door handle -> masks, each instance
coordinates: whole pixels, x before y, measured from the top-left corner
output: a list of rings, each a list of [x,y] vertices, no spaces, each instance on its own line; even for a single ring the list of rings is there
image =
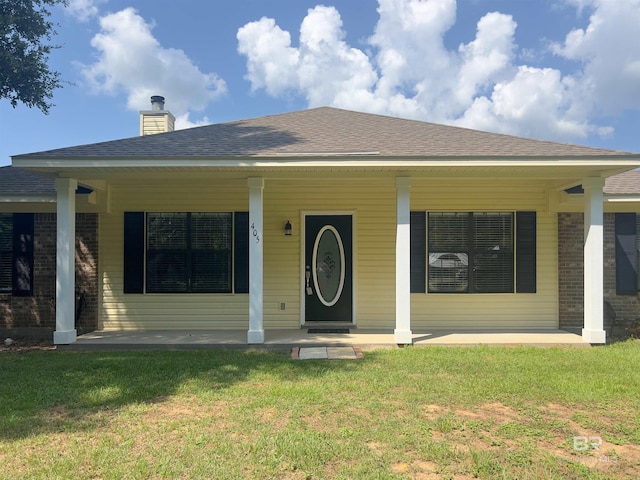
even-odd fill
[[[310,268],[307,264],[305,273],[306,283],[306,294],[309,295],[313,295],[313,291],[310,285],[310,279],[311,275]]]

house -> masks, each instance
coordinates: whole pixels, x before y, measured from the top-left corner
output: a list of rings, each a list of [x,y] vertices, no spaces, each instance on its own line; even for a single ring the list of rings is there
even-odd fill
[[[625,173],[640,165],[640,154],[534,140],[326,107],[173,131],[173,116],[165,109],[162,97],[152,97],[153,110],[141,112],[141,136],[16,156],[11,171],[37,174],[56,188],[47,201],[9,199],[1,208],[13,212],[56,212],[56,285],[54,342],[64,345],[76,341],[80,291],[78,273],[89,263],[95,268],[95,311],[84,307],[92,327],[108,330],[247,329],[247,343],[263,343],[265,330],[337,325],[394,331],[397,344],[412,344],[412,333],[434,330],[542,330],[552,328],[576,328],[588,343],[605,343],[605,314],[614,309],[617,323],[639,318],[636,239],[640,194],[637,172]],[[77,239],[86,230],[81,215],[96,221],[91,241]],[[607,176],[631,187],[630,194],[616,184],[604,188]]]

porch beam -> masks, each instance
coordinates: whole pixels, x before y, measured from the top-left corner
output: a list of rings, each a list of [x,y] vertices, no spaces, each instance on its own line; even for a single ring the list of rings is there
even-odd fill
[[[55,182],[57,197],[56,271],[56,329],[54,333],[54,344],[66,344],[75,343],[77,336],[75,325],[75,217],[76,213],[75,196],[78,181],[68,178],[57,178]]]
[[[396,183],[397,203],[396,237],[396,324],[394,333],[396,344],[412,344],[410,300],[410,195],[411,177],[396,177]]]
[[[264,343],[263,310],[263,202],[264,179],[260,177],[248,177],[249,195],[249,316],[249,327],[247,338],[247,344],[259,344]]]
[[[603,193],[604,178],[588,178],[582,181],[584,192],[584,274],[584,324],[581,337],[587,342],[593,344],[601,344],[606,342],[606,334],[603,323],[604,314],[603,309],[604,293],[603,270],[604,257],[603,248]]]

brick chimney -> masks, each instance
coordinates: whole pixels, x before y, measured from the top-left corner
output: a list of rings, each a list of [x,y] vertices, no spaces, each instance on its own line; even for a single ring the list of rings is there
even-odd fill
[[[152,109],[147,111],[140,111],[140,135],[142,136],[160,133],[170,132],[174,130],[175,118],[170,112],[164,109],[165,98],[161,96],[152,96],[151,101]]]

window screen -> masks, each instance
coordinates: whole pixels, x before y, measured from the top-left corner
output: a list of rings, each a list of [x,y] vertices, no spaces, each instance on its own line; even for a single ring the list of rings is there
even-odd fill
[[[476,213],[472,215],[473,223],[472,284],[476,292],[497,293],[513,292],[514,277],[513,242],[513,217],[511,213]]]
[[[13,248],[13,215],[11,214],[0,213],[0,292],[10,292],[12,289],[12,270]]]
[[[461,293],[469,291],[469,258],[470,220],[469,213],[428,213],[428,284],[429,292],[450,293]]]
[[[497,212],[481,213],[459,212],[430,212],[428,223],[428,284],[429,292],[438,293],[501,293],[514,291],[513,214]]]
[[[233,230],[231,213],[147,213],[147,284],[146,291],[150,293],[171,293],[186,292],[219,293],[231,292],[232,266],[232,250]]]
[[[192,213],[191,218],[191,289],[195,292],[231,292],[232,250],[233,231],[230,213]]]

